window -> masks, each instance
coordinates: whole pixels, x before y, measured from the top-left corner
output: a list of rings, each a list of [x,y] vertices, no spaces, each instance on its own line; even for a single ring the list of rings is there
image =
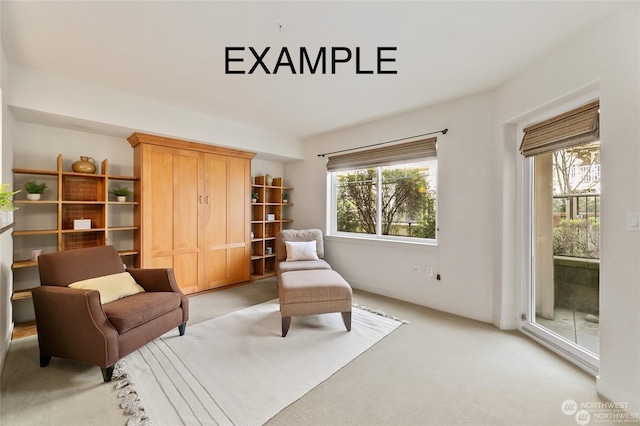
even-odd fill
[[[375,166],[355,167],[335,166],[339,162],[332,157],[329,161],[328,168],[330,172],[331,198],[331,233],[341,235],[353,234],[374,238],[413,241],[436,240],[437,161],[435,155],[435,138],[425,141],[433,145],[433,151],[428,155],[419,155],[420,159],[405,156],[405,162],[392,161],[387,151],[382,157],[388,159],[379,161]],[[357,164],[353,159],[354,154],[348,154],[352,157],[348,164]],[[370,161],[372,151],[365,151]]]

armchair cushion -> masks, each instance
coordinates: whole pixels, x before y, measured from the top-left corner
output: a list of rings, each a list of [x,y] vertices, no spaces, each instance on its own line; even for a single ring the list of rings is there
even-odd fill
[[[103,305],[103,309],[107,317],[111,323],[117,330],[121,334],[150,321],[180,307],[181,303],[181,295],[177,293],[161,292],[145,292],[117,300]]]
[[[316,240],[310,241],[285,241],[285,244],[287,253],[286,262],[295,261],[302,261],[317,260],[319,259],[317,254],[316,247]]]
[[[133,278],[127,271],[121,273],[113,274],[92,278],[71,283],[68,287],[78,289],[87,289],[99,291],[101,303],[106,304],[125,297],[140,293],[145,291]]]

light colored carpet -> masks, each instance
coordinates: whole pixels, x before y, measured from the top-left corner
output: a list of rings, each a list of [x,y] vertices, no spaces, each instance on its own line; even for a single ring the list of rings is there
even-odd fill
[[[480,426],[558,425],[577,426],[576,419],[561,412],[562,402],[570,398],[579,404],[603,401],[595,391],[595,378],[519,333],[501,331],[490,325],[354,289],[354,302],[380,308],[412,323],[396,330],[267,422],[267,426],[334,426],[338,425],[367,426],[469,425]],[[56,426],[124,426],[127,420],[123,414],[113,385],[103,383],[99,368],[55,358],[47,368],[39,368],[37,340],[33,337],[12,342],[0,380],[0,424],[15,426],[51,425]],[[190,316],[187,335],[195,324],[278,297],[276,279],[267,279],[190,298]],[[158,420],[154,426],[175,426]],[[297,325],[293,322],[289,333],[295,333]]]
[[[263,424],[284,408],[297,400],[337,371],[397,328],[402,323],[359,309],[352,311],[352,332],[346,332],[340,313],[336,313],[293,318],[291,328],[286,338],[281,338],[281,320],[278,301],[273,300],[189,327],[186,336],[179,336],[175,330],[126,357],[124,361],[147,414],[152,424],[221,425],[236,425],[249,426]]]

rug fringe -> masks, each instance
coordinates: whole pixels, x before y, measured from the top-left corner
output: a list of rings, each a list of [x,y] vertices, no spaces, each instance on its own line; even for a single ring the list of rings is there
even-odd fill
[[[123,359],[116,363],[112,378],[117,380],[115,387],[116,390],[119,390],[117,397],[122,399],[120,406],[123,410],[124,414],[129,417],[127,422],[127,426],[150,426],[151,422],[146,413],[140,399],[134,384],[131,380],[131,378],[127,371],[127,366],[125,360]]]
[[[353,303],[353,307],[372,313],[377,315],[397,321],[402,323],[403,324],[410,324],[410,322],[406,320],[402,320],[395,316],[390,315],[379,309],[377,309],[362,305],[360,305],[357,303]]]

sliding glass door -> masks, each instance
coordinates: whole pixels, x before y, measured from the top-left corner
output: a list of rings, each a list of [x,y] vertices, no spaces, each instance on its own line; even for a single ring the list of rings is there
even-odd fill
[[[525,204],[528,232],[525,251],[529,260],[525,274],[525,312],[523,316],[523,330],[537,339],[573,359],[587,370],[597,373],[599,356],[599,264],[601,175],[600,170],[600,138],[591,137],[584,143],[551,144],[541,152],[528,155],[525,161]]]

